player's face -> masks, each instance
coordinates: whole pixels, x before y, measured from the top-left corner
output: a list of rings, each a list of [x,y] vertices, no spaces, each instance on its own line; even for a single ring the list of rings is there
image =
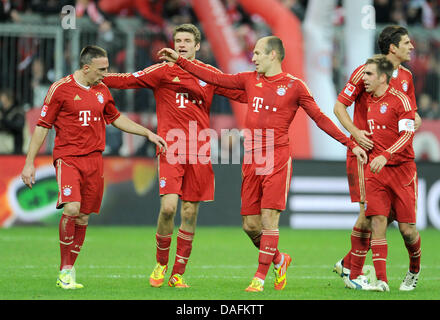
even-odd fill
[[[374,93],[377,89],[379,86],[381,82],[377,72],[377,68],[376,64],[366,64],[365,67],[364,74],[362,79],[363,79],[366,92],[370,93]]]
[[[405,36],[402,36],[398,47],[395,47],[395,54],[398,59],[402,62],[405,62],[410,61],[411,57],[411,53],[414,48],[412,44],[408,35],[403,35]]]
[[[192,33],[188,32],[177,32],[174,38],[174,48],[177,53],[181,56],[192,61],[195,57],[196,52],[200,49],[200,43],[196,44],[194,35]]]
[[[265,50],[266,44],[264,39],[260,39],[256,44],[253,53],[252,61],[255,65],[256,67],[256,71],[259,73],[265,74],[269,69],[271,65],[270,53],[266,55]]]
[[[97,58],[93,58],[90,64],[85,66],[87,73],[86,72],[87,81],[91,86],[96,85],[100,83],[104,77],[108,70],[109,65],[108,58],[106,57],[99,57]]]

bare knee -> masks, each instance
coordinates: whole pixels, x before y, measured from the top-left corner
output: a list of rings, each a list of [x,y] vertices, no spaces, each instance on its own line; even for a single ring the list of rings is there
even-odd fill
[[[170,220],[174,218],[176,212],[177,206],[174,204],[166,203],[162,203],[160,210],[160,214],[163,219],[166,220]]]
[[[80,213],[78,217],[76,218],[75,223],[79,225],[88,225],[89,215],[87,214]]]
[[[186,202],[182,202],[181,216],[182,220],[182,224],[189,226],[195,226],[196,224],[198,212],[199,203],[197,202],[188,202],[184,201]]]
[[[418,233],[415,226],[416,225],[406,223],[399,223],[399,230],[405,242],[410,243],[416,242]]]
[[[262,231],[261,218],[260,216],[243,216],[242,225],[243,230],[247,233],[249,237],[254,238],[254,237],[259,235]]]
[[[80,202],[70,202],[65,204],[63,210],[63,214],[74,217],[76,217],[80,215]]]

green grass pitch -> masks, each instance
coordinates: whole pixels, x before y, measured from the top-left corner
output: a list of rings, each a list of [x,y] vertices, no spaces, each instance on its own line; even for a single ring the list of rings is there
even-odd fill
[[[58,227],[30,227],[20,226],[0,230],[0,300],[216,300],[440,300],[440,255],[438,249],[440,234],[438,230],[430,229],[421,231],[422,243],[422,269],[418,287],[413,292],[400,292],[398,288],[408,268],[408,256],[399,232],[394,228],[389,229],[387,235],[389,247],[388,262],[388,275],[391,293],[363,292],[345,289],[342,281],[332,270],[334,263],[346,253],[349,247],[350,230],[294,230],[286,227],[280,228],[279,250],[292,254],[293,264],[288,270],[288,284],[282,292],[274,290],[272,268],[266,278],[265,289],[263,293],[248,293],[244,291],[257,269],[258,251],[239,227],[198,227],[195,236],[192,254],[184,276],[192,288],[179,290],[165,285],[161,288],[149,287],[148,279],[155,262],[155,228],[151,226],[121,227],[95,226],[91,224],[88,229],[85,243],[76,264],[78,282],[84,284],[85,288],[80,290],[62,290],[55,286],[59,263]],[[174,259],[177,230],[175,230],[171,247],[169,277]],[[365,263],[372,265],[370,252]]]

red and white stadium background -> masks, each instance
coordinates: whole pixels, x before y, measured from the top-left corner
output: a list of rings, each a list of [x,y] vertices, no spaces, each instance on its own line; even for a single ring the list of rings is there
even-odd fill
[[[280,225],[289,225],[293,228],[352,228],[357,214],[357,204],[350,204],[344,159],[345,148],[335,143],[312,124],[302,109],[297,115],[289,132],[294,160],[293,175],[286,211],[281,218]],[[239,0],[246,12],[260,14],[271,28],[273,33],[283,40],[287,53],[283,65],[283,70],[306,80],[322,110],[337,123],[332,112],[333,104],[336,99],[334,87],[330,80],[331,39],[328,14],[332,1],[309,1],[309,7],[303,24],[276,0],[255,1],[251,0]],[[158,186],[155,159],[137,158],[105,157],[105,171],[106,185],[101,214],[92,218],[91,222],[96,224],[155,225],[159,208]],[[55,209],[57,190],[55,175],[50,156],[40,156],[37,160],[37,183],[32,190],[26,188],[21,181],[20,173],[24,163],[24,156],[0,156],[0,227],[6,227],[23,224],[58,224],[60,211]],[[422,229],[428,227],[440,228],[440,121],[425,119],[414,140],[414,146],[418,160],[419,188],[418,215],[418,227]],[[224,8],[219,0],[193,0],[193,7],[200,20],[220,68],[229,74],[252,69],[240,48],[231,26],[228,22]],[[216,177],[215,201],[202,204],[199,223],[203,225],[241,225],[240,211],[240,165],[219,164],[214,166]],[[372,30],[359,29],[359,22],[363,19],[361,6],[371,4],[371,0],[344,1],[351,14],[347,15],[345,39],[347,44],[346,50],[347,70],[353,70],[372,54]],[[223,115],[213,115],[211,124],[214,129],[237,127],[243,128],[246,107],[232,102],[234,118]],[[123,146],[121,154],[131,156],[144,139],[123,133]],[[139,114],[126,114],[132,119],[148,127],[154,127],[154,116]],[[33,108],[27,115],[28,128],[33,131],[40,108]],[[423,162],[427,159],[434,162]]]
[[[293,167],[293,179],[288,197],[286,211],[281,214],[280,224],[299,229],[351,229],[357,216],[358,205],[350,202],[344,161],[295,160]],[[158,195],[159,191],[155,159],[132,157],[104,157],[105,192],[100,214],[91,216],[91,224],[118,225],[155,225],[160,203]],[[24,156],[0,156],[0,227],[29,224],[34,225],[58,225],[61,210],[55,210],[58,190],[51,156],[39,156],[36,161],[36,183],[31,190],[22,183],[20,175],[25,160]],[[241,168],[240,164],[215,164],[214,169],[216,176],[215,201],[202,203],[198,220],[199,225],[216,225],[241,226],[240,209],[240,196]],[[440,172],[436,163],[428,162],[418,162],[419,184],[418,213],[418,229],[432,227],[440,229]],[[178,224],[180,218],[176,217]]]

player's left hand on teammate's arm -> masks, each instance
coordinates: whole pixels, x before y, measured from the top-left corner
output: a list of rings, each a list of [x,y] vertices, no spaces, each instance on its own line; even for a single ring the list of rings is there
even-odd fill
[[[165,140],[163,138],[156,134],[150,131],[147,136],[148,140],[152,142],[158,146],[161,153],[162,152],[167,151],[167,144]]]
[[[160,60],[164,60],[170,62],[175,63],[179,57],[178,53],[172,49],[168,48],[164,48],[160,50],[159,50],[157,55]]]
[[[382,155],[379,155],[371,161],[370,166],[370,168],[371,172],[375,173],[379,173],[386,164],[387,163],[387,159]]]
[[[359,146],[357,146],[353,148],[352,151],[363,164],[366,164],[368,161],[368,157],[365,151]]]

